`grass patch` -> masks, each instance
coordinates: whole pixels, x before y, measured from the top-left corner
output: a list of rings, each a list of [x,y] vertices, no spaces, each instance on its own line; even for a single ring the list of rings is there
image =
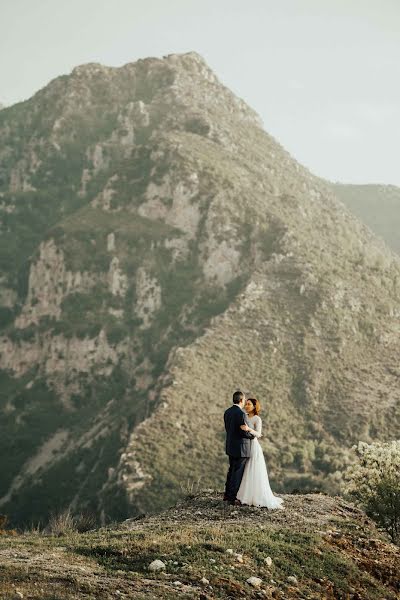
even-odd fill
[[[352,587],[363,586],[368,592],[368,598],[378,598],[383,590],[378,582],[358,568],[357,564],[339,552],[327,547],[322,537],[316,534],[300,533],[287,529],[264,532],[256,525],[241,525],[228,523],[209,527],[180,524],[179,529],[174,526],[164,526],[126,533],[108,532],[80,536],[78,544],[69,546],[70,551],[93,559],[100,564],[110,573],[122,571],[144,577],[158,579],[160,575],[149,572],[148,567],[153,560],[160,559],[165,563],[167,574],[188,584],[195,584],[203,577],[207,578],[220,593],[229,591],[233,584],[246,587],[245,580],[254,574],[268,583],[272,578],[280,588],[286,589],[288,576],[296,576],[303,593],[314,593],[321,589],[320,579],[328,580],[338,598],[350,593]],[[228,548],[243,556],[243,562],[239,563],[235,555],[225,553]],[[271,556],[273,560],[271,568],[265,562],[266,556]]]

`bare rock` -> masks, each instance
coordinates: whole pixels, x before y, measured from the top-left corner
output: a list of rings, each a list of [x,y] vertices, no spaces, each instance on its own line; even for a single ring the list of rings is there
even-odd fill
[[[166,566],[164,562],[158,559],[157,559],[151,562],[148,568],[149,568],[150,571],[155,572],[165,570]]]
[[[258,588],[260,587],[262,583],[262,579],[254,576],[251,577],[246,580],[246,581],[248,584],[256,588]]]

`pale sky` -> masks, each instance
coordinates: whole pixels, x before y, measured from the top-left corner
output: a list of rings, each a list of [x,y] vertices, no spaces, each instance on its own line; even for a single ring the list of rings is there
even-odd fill
[[[261,115],[266,129],[299,161],[317,175],[341,182],[400,184],[399,152],[400,130],[400,0],[71,0],[0,0],[0,102],[8,105],[30,97],[53,78],[69,72],[77,65],[89,62],[117,66],[150,56],[161,57],[166,54],[193,51],[200,53],[222,81]]]

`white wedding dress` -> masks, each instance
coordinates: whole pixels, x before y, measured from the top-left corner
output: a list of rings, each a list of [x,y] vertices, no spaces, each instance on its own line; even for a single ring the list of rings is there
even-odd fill
[[[261,507],[265,507],[269,509],[282,509],[283,499],[274,496],[270,487],[267,469],[262,449],[258,439],[262,433],[262,419],[258,415],[248,418],[251,428],[250,432],[255,436],[251,443],[251,454],[246,463],[240,487],[236,497],[244,504]]]

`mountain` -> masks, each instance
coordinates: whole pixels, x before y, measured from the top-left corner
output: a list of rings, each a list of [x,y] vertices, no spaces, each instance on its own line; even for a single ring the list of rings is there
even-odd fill
[[[52,81],[30,99],[0,112],[0,305],[1,328],[0,343],[0,509],[15,524],[47,519],[50,513],[69,506],[72,511],[91,510],[104,521],[164,508],[195,485],[222,485],[226,468],[222,414],[237,386],[258,396],[263,406],[264,449],[275,490],[322,489],[336,493],[353,442],[394,439],[399,431],[399,259],[337,200],[330,187],[297,163],[264,129],[256,113],[224,87],[199,55],[191,53],[141,60],[116,69],[88,63]]]
[[[52,522],[52,528],[43,535],[36,530],[23,533],[1,531],[0,540],[1,598],[55,598],[72,599],[88,597],[110,600],[114,598],[156,598],[163,600],[181,597],[186,599],[273,598],[318,600],[322,598],[375,600],[379,598],[394,600],[398,597],[400,577],[400,548],[389,542],[364,513],[341,499],[319,494],[286,496],[284,511],[270,511],[252,507],[228,510],[213,489],[186,497],[182,502],[159,515],[127,521],[97,530],[86,531],[87,523],[80,521],[75,524],[62,517]],[[161,561],[161,571],[151,571],[149,567],[155,561]]]
[[[396,253],[400,254],[400,239],[399,235],[400,225],[400,188],[389,185],[365,185],[343,184],[333,184],[333,190],[336,195],[358,218],[366,223],[371,229],[375,233],[383,239]]]

